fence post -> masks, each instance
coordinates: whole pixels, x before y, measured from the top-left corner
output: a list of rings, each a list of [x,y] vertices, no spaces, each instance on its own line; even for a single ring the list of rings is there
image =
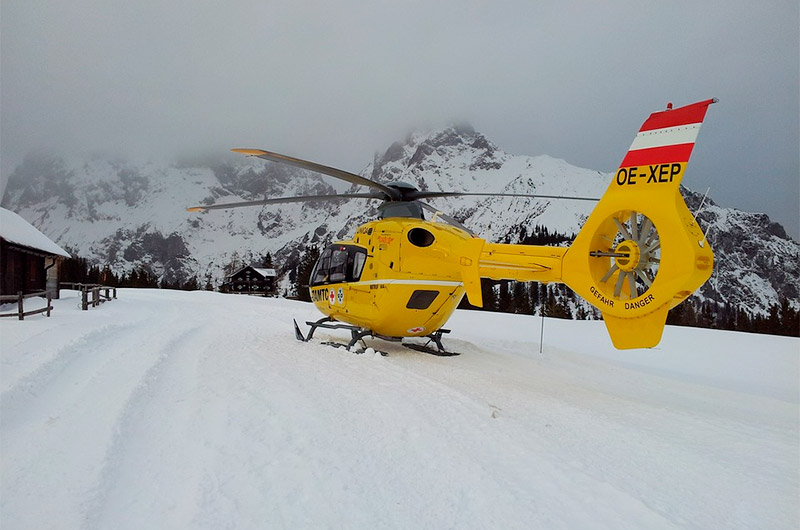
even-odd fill
[[[47,293],[47,310],[46,314],[48,318],[49,317],[51,316],[51,312],[52,306],[51,307],[52,294],[50,290],[48,290]]]
[[[115,287],[113,287],[113,298],[116,299],[117,297],[117,288]]]
[[[82,310],[88,310],[88,290],[84,288],[81,289],[82,295]]]
[[[19,320],[24,320],[23,298],[23,293],[19,290],[17,294],[18,296],[18,306]]]

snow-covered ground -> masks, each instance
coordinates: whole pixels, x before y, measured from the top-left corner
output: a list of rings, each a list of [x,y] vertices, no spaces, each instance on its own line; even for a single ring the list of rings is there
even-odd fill
[[[440,358],[379,341],[371,343],[389,355],[357,355],[316,342],[346,334],[319,330],[313,343],[296,342],[290,322],[318,318],[311,304],[201,292],[120,290],[119,299],[82,313],[77,293],[65,292],[52,315],[0,320],[0,527],[9,529],[278,528],[443,528],[644,529],[787,529],[800,527],[799,339],[669,327],[658,349],[614,351],[601,322],[545,321],[543,354],[539,354],[540,318],[458,311],[448,325],[453,331],[444,341],[462,356]]]

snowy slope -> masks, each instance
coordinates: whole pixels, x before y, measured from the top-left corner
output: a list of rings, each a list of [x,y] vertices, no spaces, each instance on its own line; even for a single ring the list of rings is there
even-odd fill
[[[540,318],[457,310],[446,343],[463,355],[442,359],[379,341],[371,343],[389,355],[360,355],[294,339],[290,320],[317,318],[311,304],[192,291],[121,290],[117,300],[81,313],[76,293],[65,292],[52,316],[0,321],[0,437],[0,527],[19,529],[78,528],[364,528],[733,529],[756,528],[798,528],[799,456],[798,339],[669,327],[658,349],[619,352],[612,348],[601,322],[546,320],[542,356],[538,352]],[[319,340],[344,336],[319,332]]]

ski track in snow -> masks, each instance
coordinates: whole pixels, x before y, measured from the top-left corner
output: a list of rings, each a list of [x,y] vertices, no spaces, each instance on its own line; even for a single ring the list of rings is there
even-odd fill
[[[796,339],[737,334],[739,353],[718,349],[730,338],[717,332],[668,328],[656,363],[647,360],[654,351],[611,352],[601,323],[547,321],[544,354],[538,355],[539,318],[458,311],[444,342],[462,356],[441,359],[381,341],[369,342],[389,356],[358,355],[318,344],[344,335],[322,330],[311,344],[295,341],[290,322],[318,318],[312,306],[283,300],[149,290],[120,290],[119,299],[83,313],[67,291],[51,317],[1,322],[0,389],[0,527],[21,529],[74,528],[478,528],[619,529],[798,528],[800,449],[797,388],[775,374],[775,388],[765,388],[764,376],[747,386],[746,363],[735,377],[706,378],[700,360],[729,359],[729,365],[767,348],[772,354],[755,360],[798,370]],[[696,346],[697,365],[665,366],[665,356],[680,357]]]

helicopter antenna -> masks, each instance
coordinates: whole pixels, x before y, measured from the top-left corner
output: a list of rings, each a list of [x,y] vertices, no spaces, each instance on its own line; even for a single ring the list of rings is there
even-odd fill
[[[700,204],[694,214],[697,224],[703,234],[705,240],[706,236],[706,230],[704,230],[700,224],[700,221],[698,217],[702,210],[707,197],[710,191],[710,185],[706,191]],[[701,242],[702,247],[703,242]]]
[[[709,186],[706,191],[702,199],[700,204],[694,214],[695,217],[701,212],[709,192],[710,192],[710,186]]]

